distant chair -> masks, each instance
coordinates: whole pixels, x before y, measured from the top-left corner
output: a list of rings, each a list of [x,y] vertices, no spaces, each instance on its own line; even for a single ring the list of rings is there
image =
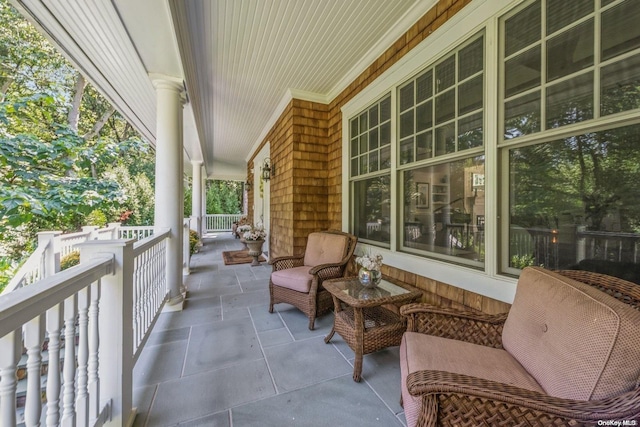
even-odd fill
[[[308,237],[305,254],[297,256],[288,256],[276,258],[271,262],[273,269],[269,282],[270,298],[269,312],[273,314],[273,305],[279,303],[289,303],[301,310],[309,319],[309,329],[313,330],[316,317],[332,308],[333,304],[331,295],[322,286],[323,280],[344,277],[347,269],[347,265],[353,254],[357,243],[357,237],[351,234],[333,230],[310,233]]]

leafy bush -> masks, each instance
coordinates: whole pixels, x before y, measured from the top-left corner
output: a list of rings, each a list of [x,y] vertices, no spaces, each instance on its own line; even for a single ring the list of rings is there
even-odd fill
[[[522,269],[529,266],[533,266],[535,261],[533,255],[513,255],[511,259],[511,266],[515,268]]]
[[[190,230],[189,233],[189,239],[190,253],[191,255],[197,252],[197,246],[199,242],[199,238],[198,233],[194,230]]]
[[[10,281],[15,271],[15,265],[11,261],[11,260],[5,257],[0,257],[0,294],[6,286]]]
[[[80,252],[78,251],[74,251],[61,258],[60,262],[60,266],[61,270],[64,270],[70,268],[79,264],[80,262]]]
[[[85,219],[86,225],[93,226],[104,227],[107,223],[107,218],[105,214],[100,210],[94,210],[89,213]]]

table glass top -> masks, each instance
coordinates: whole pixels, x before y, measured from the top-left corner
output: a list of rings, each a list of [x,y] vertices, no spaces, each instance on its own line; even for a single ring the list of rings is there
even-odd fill
[[[374,288],[362,286],[357,278],[347,280],[338,282],[332,284],[346,294],[357,299],[368,300],[378,298],[390,297],[409,293],[410,291],[394,284],[386,280],[381,280],[378,286],[374,287]]]

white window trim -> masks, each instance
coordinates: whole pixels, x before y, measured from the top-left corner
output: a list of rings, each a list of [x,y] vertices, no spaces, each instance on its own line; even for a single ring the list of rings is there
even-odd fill
[[[342,107],[342,224],[346,229],[350,223],[350,187],[349,120],[387,92],[392,92],[392,114],[391,219],[392,223],[390,249],[359,243],[358,252],[372,251],[382,254],[387,265],[502,301],[512,303],[515,293],[517,279],[497,274],[498,254],[498,218],[499,212],[497,204],[498,161],[497,157],[498,103],[498,17],[519,4],[520,0],[510,2],[505,6],[504,0],[475,0],[464,8]],[[485,29],[485,128],[485,174],[487,178],[486,199],[487,203],[485,244],[490,249],[485,255],[485,271],[480,271],[446,262],[397,251],[398,221],[397,189],[398,185],[397,148],[397,88],[410,78],[449,53],[461,43],[483,28]]]

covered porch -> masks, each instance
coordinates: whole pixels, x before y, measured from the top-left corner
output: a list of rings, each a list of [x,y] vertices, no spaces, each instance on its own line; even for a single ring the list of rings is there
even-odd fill
[[[134,369],[133,384],[133,403],[137,410],[134,426],[167,426],[171,425],[208,426],[271,426],[294,425],[335,426],[403,426],[405,421],[400,401],[400,373],[398,346],[364,356],[362,381],[357,383],[352,380],[354,353],[337,333],[330,344],[325,344],[324,339],[331,329],[334,316],[330,313],[318,318],[314,332],[307,328],[308,320],[302,312],[286,304],[276,304],[274,314],[268,314],[268,283],[271,266],[265,263],[256,268],[248,264],[224,265],[222,252],[241,249],[243,245],[228,232],[206,234],[201,250],[191,258],[190,273],[186,280],[187,293],[183,311],[161,314]]]
[[[423,301],[448,308],[473,309],[490,315],[507,312],[514,299],[519,274],[524,267],[571,268],[584,261],[636,271],[639,257],[637,167],[640,101],[640,32],[614,32],[640,13],[637,3],[627,0],[584,1],[585,9],[564,9],[561,2],[537,0],[470,0],[347,2],[299,2],[270,2],[274,10],[242,8],[240,2],[151,2],[52,3],[41,0],[13,0],[93,81],[156,147],[157,165],[155,228],[167,234],[163,299],[174,312],[162,313],[142,347],[134,372],[133,396],[125,396],[114,410],[123,426],[133,397],[137,425],[390,425],[405,423],[401,406],[397,348],[365,357],[362,384],[351,381],[353,354],[339,338],[329,346],[322,341],[331,326],[331,314],[320,319],[316,331],[309,332],[303,314],[280,306],[274,314],[267,313],[268,267],[224,266],[220,252],[241,245],[228,233],[206,237],[202,251],[191,260],[191,275],[183,282],[183,178],[193,176],[193,228],[202,229],[202,189],[207,178],[236,179],[247,183],[249,221],[265,221],[270,257],[300,253],[310,232],[336,228],[359,236],[359,253],[374,251],[385,255],[384,274],[423,290]],[[108,281],[121,263],[101,258],[83,268],[96,268],[96,279]],[[611,168],[586,167],[587,152],[577,142],[605,144],[608,150],[592,151],[593,163]],[[322,23],[339,22],[342,30],[328,31]],[[225,27],[223,10],[238,19]],[[274,36],[282,28],[290,29],[283,40]],[[628,168],[618,172],[619,160],[629,160]],[[64,418],[72,419],[71,395]],[[351,29],[370,38],[354,40]],[[14,346],[17,334],[12,332],[6,343]],[[260,14],[266,21],[251,20]]]

